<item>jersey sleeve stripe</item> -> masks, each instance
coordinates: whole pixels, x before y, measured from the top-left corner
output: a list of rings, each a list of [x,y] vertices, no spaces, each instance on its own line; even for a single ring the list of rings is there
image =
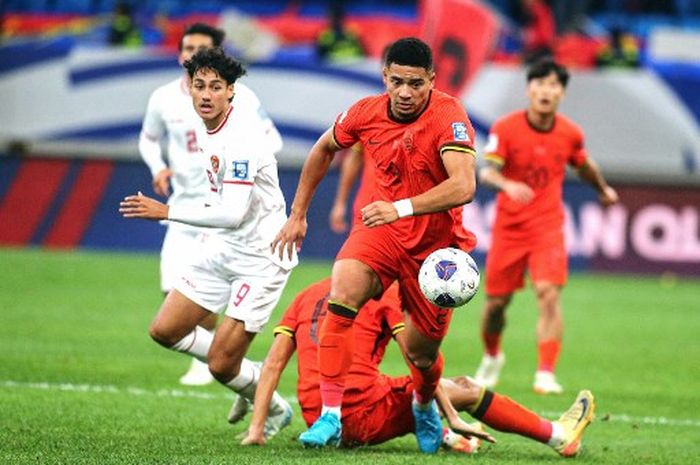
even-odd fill
[[[339,143],[337,139],[335,134],[336,128],[336,124],[333,125],[332,136],[333,142],[339,147],[342,149],[345,149],[351,146],[352,144],[349,146],[345,146]]]
[[[294,332],[292,328],[285,326],[280,325],[276,327],[273,331],[273,335],[283,334],[291,338],[295,337],[294,336]]]
[[[494,153],[489,153],[484,156],[485,160],[499,165],[502,166],[505,162],[503,158],[499,155]]]
[[[238,181],[228,180],[224,180],[223,183],[226,184],[246,185],[251,185],[251,187],[254,183],[250,181]]]
[[[401,332],[401,331],[405,330],[405,323],[398,323],[391,328],[392,335],[394,336]]]
[[[447,151],[454,151],[466,153],[470,154],[476,158],[476,152],[473,148],[460,145],[447,144],[440,148],[440,155]]]

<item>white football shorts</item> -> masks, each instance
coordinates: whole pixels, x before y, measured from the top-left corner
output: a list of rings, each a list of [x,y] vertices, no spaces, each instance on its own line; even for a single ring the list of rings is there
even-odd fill
[[[225,315],[243,322],[247,332],[255,333],[260,332],[268,321],[281,296],[291,271],[287,270],[272,262],[268,257],[253,250],[245,252],[235,250],[217,235],[204,237],[200,253],[185,267],[174,288],[194,302],[213,313],[220,313],[224,311]]]
[[[182,276],[183,268],[192,262],[192,257],[201,247],[202,237],[200,237],[202,229],[191,226],[173,222],[168,225],[161,249],[160,258],[160,281],[161,289],[165,294],[175,287],[176,282]]]

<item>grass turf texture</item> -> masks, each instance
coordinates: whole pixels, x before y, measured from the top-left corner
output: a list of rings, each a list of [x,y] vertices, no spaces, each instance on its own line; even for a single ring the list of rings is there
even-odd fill
[[[412,435],[382,445],[351,450],[304,451],[294,439],[305,428],[297,409],[292,425],[265,447],[245,448],[235,438],[246,426],[230,426],[224,421],[234,395],[217,384],[201,388],[181,387],[176,381],[189,365],[189,358],[167,351],[149,340],[146,329],[159,304],[157,256],[0,249],[0,262],[4,271],[0,290],[0,463],[190,464],[209,463],[255,464],[376,463],[386,464],[429,463],[534,464],[563,461],[547,447],[516,436],[495,432],[498,442],[471,458],[443,453],[430,457],[419,454]],[[578,463],[613,464],[643,463],[647,464],[696,463],[700,458],[700,413],[697,409],[700,396],[699,281],[632,277],[573,275],[564,293],[566,337],[558,375],[567,392],[561,396],[541,397],[530,392],[535,361],[534,330],[536,314],[532,292],[517,294],[510,310],[504,345],[508,359],[498,391],[550,416],[567,408],[580,388],[591,388],[598,402],[597,420],[588,430]],[[473,302],[455,312],[450,332],[444,343],[445,376],[473,373],[481,355],[477,324],[483,299],[482,291]],[[330,263],[305,263],[294,271],[283,299],[265,331],[256,340],[249,357],[261,360],[270,342],[272,326],[298,290],[329,273]],[[407,372],[396,350],[391,349],[382,369],[393,375]],[[280,389],[284,396],[294,396],[296,375],[293,361],[283,378]],[[671,424],[652,424],[665,416]]]

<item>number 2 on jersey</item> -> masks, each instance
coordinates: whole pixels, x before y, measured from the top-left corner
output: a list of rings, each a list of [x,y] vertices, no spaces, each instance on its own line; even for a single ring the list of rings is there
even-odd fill
[[[186,137],[187,151],[190,153],[196,153],[198,149],[197,139],[196,136],[196,132],[193,130],[188,130],[186,133]]]

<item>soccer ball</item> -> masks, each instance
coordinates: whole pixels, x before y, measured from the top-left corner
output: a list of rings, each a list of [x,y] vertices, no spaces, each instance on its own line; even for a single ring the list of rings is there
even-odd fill
[[[443,248],[432,252],[424,261],[419,271],[418,281],[422,292],[428,300],[438,306],[452,308],[462,306],[471,300],[477,292],[480,281],[480,274],[477,265],[469,254],[456,248]]]

